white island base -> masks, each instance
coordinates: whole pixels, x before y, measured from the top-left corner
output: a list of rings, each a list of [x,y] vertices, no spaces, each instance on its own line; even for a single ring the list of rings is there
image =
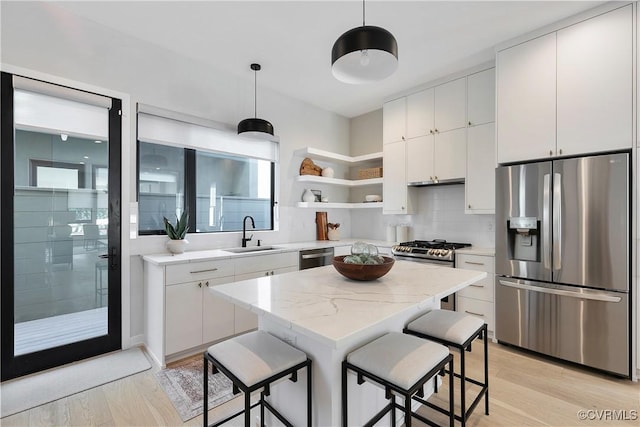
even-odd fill
[[[409,319],[391,319],[370,331],[363,341],[348,347],[336,348],[323,344],[304,335],[285,328],[280,324],[261,317],[260,322],[260,329],[288,342],[309,355],[313,362],[313,425],[319,427],[338,427],[342,425],[341,399],[342,363],[348,353],[388,332],[399,331],[408,323]],[[384,390],[370,382],[358,386],[355,373],[349,372],[348,378],[349,426],[361,426],[390,402],[385,397]],[[279,384],[272,388],[270,401],[296,426],[304,426],[306,422],[305,414],[306,396],[306,376],[299,375],[297,383]],[[389,413],[379,422],[380,426],[391,425]],[[282,425],[273,417],[268,417],[266,424],[270,426]],[[405,415],[396,410],[397,425],[402,425]],[[434,389],[431,381],[425,387],[425,397],[429,396]],[[414,314],[413,318],[427,310],[426,309]],[[412,407],[416,408],[420,405],[415,401]],[[401,398],[397,398],[398,403],[403,403]],[[440,308],[437,303],[434,308]]]
[[[397,261],[391,271],[380,279],[369,282],[358,282],[345,279],[330,266],[265,277],[212,287],[211,292],[259,315],[259,328],[291,344],[306,353],[312,359],[313,427],[338,427],[342,425],[341,397],[341,374],[342,362],[347,354],[387,332],[401,331],[407,323],[428,311],[439,306],[440,299],[486,277],[485,272],[440,267],[430,264]],[[349,375],[349,426],[361,426],[388,403],[382,389],[367,382],[358,386],[355,375]],[[296,426],[306,426],[306,375],[298,375],[298,382],[283,381],[271,388],[270,402]],[[379,425],[390,425],[388,415]],[[280,425],[270,418],[266,425]],[[398,422],[404,418],[398,415]],[[424,391],[430,393],[429,386]]]

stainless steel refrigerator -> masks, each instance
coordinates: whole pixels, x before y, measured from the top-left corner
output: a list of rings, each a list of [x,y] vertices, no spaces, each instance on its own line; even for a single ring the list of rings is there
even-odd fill
[[[498,167],[496,173],[496,337],[499,341],[624,376],[631,376],[630,339],[630,285],[631,281],[630,256],[630,153],[611,154]]]

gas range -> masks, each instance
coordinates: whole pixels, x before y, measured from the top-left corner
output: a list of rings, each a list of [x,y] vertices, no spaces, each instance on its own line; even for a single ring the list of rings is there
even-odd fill
[[[465,243],[454,243],[436,239],[431,241],[420,240],[416,240],[408,242],[403,242],[392,247],[392,253],[397,257],[406,257],[418,260],[448,262],[453,263],[455,259],[455,249],[458,249],[471,246],[471,244]]]

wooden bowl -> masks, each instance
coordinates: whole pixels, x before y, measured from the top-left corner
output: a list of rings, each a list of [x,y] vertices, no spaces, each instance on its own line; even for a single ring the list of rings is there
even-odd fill
[[[333,259],[333,266],[338,272],[349,279],[361,281],[368,281],[377,279],[383,276],[389,272],[393,265],[395,260],[392,258],[383,256],[384,262],[383,264],[352,264],[344,263],[343,260],[345,256],[335,256]]]

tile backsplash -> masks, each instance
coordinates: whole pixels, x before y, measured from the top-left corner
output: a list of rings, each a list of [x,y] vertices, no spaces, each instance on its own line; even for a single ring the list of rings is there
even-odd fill
[[[418,202],[417,213],[412,215],[382,215],[381,210],[352,210],[351,229],[351,236],[382,240],[386,240],[386,226],[405,225],[409,226],[408,240],[419,239],[423,240],[444,239],[451,241],[468,243],[480,247],[494,247],[495,215],[470,215],[464,213],[465,201],[465,189],[463,184],[435,186],[416,188]]]

